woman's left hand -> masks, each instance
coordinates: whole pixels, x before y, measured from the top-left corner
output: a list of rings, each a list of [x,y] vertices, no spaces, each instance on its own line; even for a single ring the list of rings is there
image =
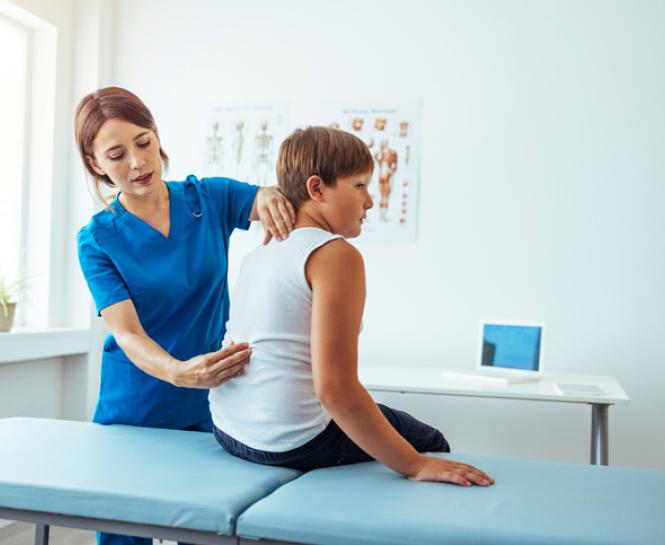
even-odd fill
[[[255,201],[255,212],[249,218],[253,220],[258,219],[262,224],[265,232],[263,243],[265,245],[274,237],[280,241],[285,240],[293,229],[296,219],[296,214],[292,205],[284,196],[276,186],[271,187],[264,187],[259,189]]]

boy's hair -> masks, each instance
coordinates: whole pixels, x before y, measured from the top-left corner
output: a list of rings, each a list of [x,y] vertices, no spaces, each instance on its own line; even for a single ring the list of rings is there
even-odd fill
[[[277,177],[280,190],[297,210],[304,201],[310,200],[305,182],[312,176],[319,176],[325,185],[334,187],[339,178],[374,172],[374,160],[366,144],[351,133],[327,127],[315,126],[296,130],[287,138],[281,144],[277,161]]]

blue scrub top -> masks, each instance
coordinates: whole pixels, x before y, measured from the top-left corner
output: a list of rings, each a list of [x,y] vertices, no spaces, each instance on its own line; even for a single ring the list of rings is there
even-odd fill
[[[135,306],[141,323],[147,334],[172,356],[182,360],[220,348],[229,314],[229,301],[227,281],[227,259],[230,236],[235,228],[248,229],[249,217],[258,187],[225,178],[198,179],[190,175],[184,182],[167,182],[170,200],[170,230],[168,238],[122,207],[117,198],[111,205],[111,211],[104,210],[94,215],[89,224],[81,229],[77,236],[79,260],[98,312],[119,301],[131,299]],[[177,429],[199,426],[209,427],[208,390],[177,387],[147,374],[131,363],[112,336],[108,335],[104,341],[99,398],[93,420],[105,424],[116,423]]]

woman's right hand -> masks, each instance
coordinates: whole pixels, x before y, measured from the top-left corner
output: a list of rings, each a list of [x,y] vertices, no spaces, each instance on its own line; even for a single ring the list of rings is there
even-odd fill
[[[417,481],[426,481],[447,482],[464,486],[470,486],[473,484],[483,486],[494,484],[494,479],[480,470],[471,465],[451,460],[446,460],[438,457],[421,455],[421,465],[414,475],[408,477],[409,479]]]
[[[182,387],[209,389],[219,386],[242,372],[250,357],[251,352],[248,343],[232,344],[215,352],[198,355],[186,361],[175,361],[173,365],[173,377],[171,381],[175,386]]]

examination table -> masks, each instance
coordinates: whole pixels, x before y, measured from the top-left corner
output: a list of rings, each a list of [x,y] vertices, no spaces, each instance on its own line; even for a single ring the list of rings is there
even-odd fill
[[[293,470],[257,465],[231,457],[218,445],[211,434],[34,418],[0,418],[0,518],[36,523],[36,545],[47,545],[49,525],[90,529],[199,544],[267,545],[289,543],[317,545],[485,545],[665,545],[665,471],[497,458],[454,453],[438,455],[477,465],[497,480],[495,486],[466,488],[448,484],[412,482],[375,462],[317,470],[304,474]]]

